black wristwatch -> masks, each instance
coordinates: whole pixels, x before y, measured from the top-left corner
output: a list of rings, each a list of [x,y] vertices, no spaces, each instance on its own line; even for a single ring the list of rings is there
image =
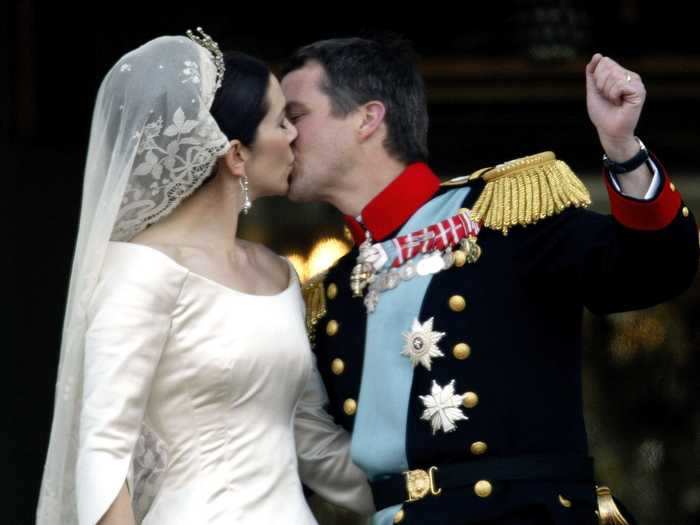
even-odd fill
[[[640,150],[638,153],[628,160],[623,162],[618,162],[612,161],[605,153],[602,160],[605,167],[613,174],[617,175],[626,173],[632,171],[640,166],[644,163],[649,160],[649,153],[643,142],[638,137],[634,137],[640,146]]]

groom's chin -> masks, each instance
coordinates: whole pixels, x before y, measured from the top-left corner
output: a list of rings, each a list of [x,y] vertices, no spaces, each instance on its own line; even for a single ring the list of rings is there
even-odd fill
[[[290,187],[286,195],[287,199],[288,199],[292,202],[297,203],[306,203],[311,202],[311,199],[305,197],[305,196],[293,191],[291,187]]]
[[[298,203],[310,202],[311,199],[309,199],[307,194],[299,188],[299,186],[294,183],[293,176],[290,178],[286,196],[289,200],[293,202]]]

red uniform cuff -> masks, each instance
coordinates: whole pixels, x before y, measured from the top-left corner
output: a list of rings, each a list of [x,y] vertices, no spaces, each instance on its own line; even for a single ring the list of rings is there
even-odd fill
[[[663,180],[661,189],[653,199],[643,200],[625,196],[615,189],[610,180],[609,174],[604,169],[604,178],[610,201],[612,215],[622,225],[632,229],[651,231],[663,229],[671,223],[677,215],[682,204],[682,200],[680,194],[675,188],[662,165],[656,158],[652,157],[653,161],[659,170],[659,174]]]

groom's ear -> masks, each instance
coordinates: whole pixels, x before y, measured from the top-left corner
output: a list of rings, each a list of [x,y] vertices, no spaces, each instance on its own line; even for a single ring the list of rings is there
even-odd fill
[[[361,121],[358,130],[359,137],[362,141],[371,138],[384,121],[386,110],[384,104],[379,101],[371,101],[362,105],[359,109],[361,117]]]
[[[234,175],[242,177],[242,176],[246,175],[245,168],[245,163],[249,156],[249,150],[237,139],[230,142],[230,147],[223,157],[223,160],[229,172]]]

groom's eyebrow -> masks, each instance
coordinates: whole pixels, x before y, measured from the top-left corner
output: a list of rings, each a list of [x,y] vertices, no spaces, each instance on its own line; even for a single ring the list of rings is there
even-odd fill
[[[297,111],[303,111],[307,109],[305,105],[299,102],[293,101],[291,101],[286,104],[286,108],[285,109],[287,113]]]

